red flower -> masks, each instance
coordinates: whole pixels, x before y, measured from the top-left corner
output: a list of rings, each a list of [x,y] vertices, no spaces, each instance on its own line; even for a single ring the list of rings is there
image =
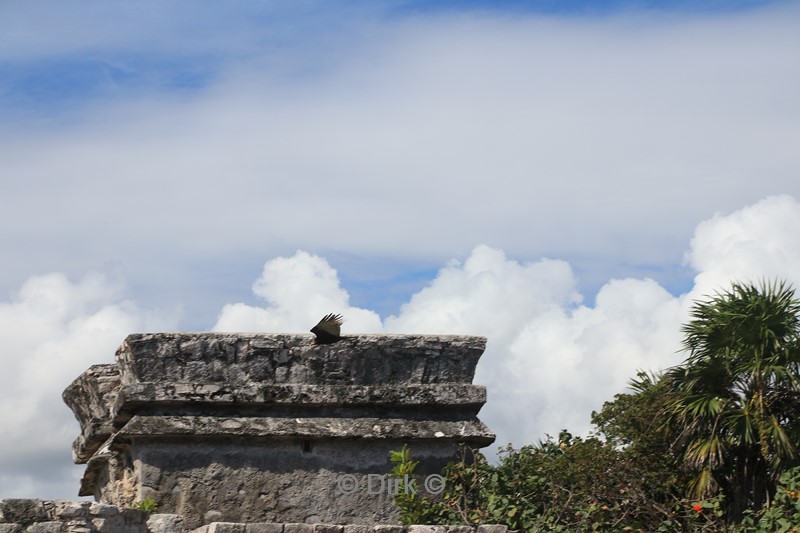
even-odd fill
[[[702,506],[699,504],[694,504],[693,507],[694,511],[701,515],[702,512]]]

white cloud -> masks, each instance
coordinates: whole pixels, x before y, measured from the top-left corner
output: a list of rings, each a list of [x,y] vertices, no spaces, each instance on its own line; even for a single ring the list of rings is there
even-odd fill
[[[240,30],[254,37],[243,58],[228,64],[189,97],[133,90],[123,99],[89,105],[71,121],[11,123],[0,131],[4,180],[15,193],[0,196],[0,212],[19,223],[21,236],[0,232],[0,247],[17,250],[33,241],[35,270],[56,263],[71,272],[83,272],[83,255],[68,252],[79,245],[92,265],[123,258],[137,286],[156,283],[153,267],[168,257],[181,268],[200,272],[177,280],[188,295],[219,288],[218,263],[209,257],[252,258],[254,250],[276,257],[299,248],[322,255],[338,252],[433,264],[465,254],[478,242],[490,243],[516,258],[560,257],[581,272],[580,258],[603,263],[605,280],[616,275],[609,266],[677,263],[695,224],[711,211],[729,211],[774,191],[800,195],[796,171],[800,164],[795,133],[798,129],[797,8],[785,8],[729,15],[656,18],[645,15],[590,18],[472,15],[357,21],[357,38],[333,40],[323,61],[303,47],[275,47],[269,33],[258,34],[258,23]],[[103,43],[102,50],[135,50],[123,31],[118,43]],[[300,55],[292,73],[274,65]],[[210,3],[192,20],[218,13]],[[13,272],[18,280],[32,270]]]
[[[528,317],[555,308],[560,308],[581,301],[576,291],[575,280],[569,265],[564,261],[544,259],[534,263],[521,264],[513,260],[508,260],[502,251],[481,244],[475,248],[463,264],[454,261],[441,270],[430,285],[416,294],[403,306],[399,316],[386,319],[386,326],[389,331],[416,333],[469,333],[504,338],[520,328]]]
[[[769,197],[730,214],[718,214],[697,226],[686,260],[698,273],[692,295],[696,297],[710,293],[733,280],[758,282],[762,278],[778,278],[788,280],[800,289],[800,205],[794,197],[785,195]]]
[[[0,426],[7,429],[0,446],[0,497],[73,497],[77,495],[78,483],[83,467],[71,467],[70,444],[79,433],[79,426],[60,396],[65,387],[92,364],[113,362],[115,351],[127,334],[138,331],[171,329],[175,327],[177,317],[140,310],[133,302],[124,299],[123,287],[98,274],[88,274],[75,283],[59,272],[29,278],[10,301],[0,303],[0,362],[4,370],[0,377]]]
[[[729,285],[732,280],[786,279],[800,290],[800,205],[793,197],[770,197],[732,213],[720,214],[698,225],[686,258],[697,272],[694,288],[686,295],[672,295],[652,279],[626,279],[609,281],[600,290],[593,305],[570,306],[575,300],[568,266],[562,269],[523,267],[499,253],[479,246],[462,268],[455,266],[444,269],[430,287],[418,293],[403,310],[397,323],[413,328],[419,324],[443,322],[453,331],[488,334],[491,341],[479,367],[476,382],[487,385],[490,398],[482,416],[497,433],[499,445],[511,441],[518,445],[537,441],[545,433],[556,435],[562,427],[585,434],[590,428],[589,414],[624,389],[637,370],[656,371],[682,362],[680,326],[687,321],[692,302]],[[492,256],[495,286],[484,293],[470,263]],[[524,271],[530,275],[523,277],[512,275]]]
[[[429,285],[412,296],[396,316],[387,317],[382,328],[377,314],[349,306],[347,292],[341,287],[336,273],[324,259],[304,252],[266,262],[262,277],[254,284],[254,292],[267,301],[266,309],[239,304],[225,306],[215,329],[243,329],[257,331],[306,330],[319,316],[330,311],[341,312],[356,325],[355,330],[376,332],[486,335],[489,341],[474,381],[487,386],[490,398],[481,416],[498,435],[498,443],[526,444],[565,428],[584,434],[590,430],[590,413],[625,389],[638,370],[657,371],[682,362],[680,326],[687,321],[692,302],[736,280],[757,280],[764,277],[782,277],[800,286],[800,204],[790,196],[770,197],[732,213],[718,215],[698,225],[686,259],[697,271],[695,286],[685,295],[673,295],[653,279],[614,279],[603,285],[592,304],[582,304],[576,280],[568,262],[548,259],[524,263],[509,258],[499,249],[479,244],[463,262],[454,260],[441,269]]]
[[[733,280],[756,281],[766,278],[787,279],[800,291],[800,204],[790,196],[767,198],[730,214],[718,214],[698,225],[686,259],[698,272],[692,290],[683,295],[672,295],[652,279],[612,280],[602,287],[593,306],[556,309],[532,315],[523,329],[500,347],[505,353],[498,357],[506,371],[503,376],[487,371],[485,381],[496,401],[487,405],[485,417],[497,429],[500,444],[510,440],[518,444],[535,441],[545,432],[555,435],[562,427],[585,433],[589,428],[589,414],[626,387],[627,381],[640,369],[649,371],[662,369],[682,362],[680,326],[689,319],[688,311],[693,302],[728,286]],[[510,406],[525,406],[524,411]]]
[[[339,313],[344,315],[347,321],[347,329],[352,332],[366,333],[381,331],[380,317],[375,312],[349,306],[349,295],[340,286],[336,271],[322,258],[299,250],[291,257],[279,257],[266,262],[261,277],[253,284],[253,293],[267,301],[267,307],[255,307],[243,303],[229,304],[223,308],[212,331],[285,332],[307,332],[324,314]]]
[[[678,301],[653,280],[614,280],[602,287],[594,306],[575,305],[581,300],[575,289],[577,282],[566,262],[549,260],[526,264],[507,259],[501,251],[478,245],[463,265],[453,264],[442,270],[430,286],[414,296],[397,317],[391,317],[385,322],[391,330],[401,332],[465,333],[486,335],[489,341],[474,381],[487,386],[490,398],[481,416],[498,435],[498,444],[513,442],[518,445],[534,442],[546,433],[555,434],[563,427],[584,432],[589,428],[589,413],[623,389],[638,367],[659,368],[671,363],[681,315]]]
[[[657,370],[676,364],[679,360],[675,353],[679,344],[679,326],[683,319],[683,311],[678,300],[652,280],[625,279],[608,282],[599,292],[594,307],[581,306],[571,311],[559,310],[533,317],[507,348],[509,371],[505,377],[510,386],[497,381],[491,384],[505,400],[489,408],[504,420],[498,431],[502,442],[510,440],[517,444],[532,442],[547,433],[555,436],[562,427],[581,433],[587,433],[591,411],[599,409],[604,402],[625,389],[628,381],[638,369]],[[527,405],[526,417],[515,424],[506,407],[515,404]]]
[[[305,331],[326,312],[344,313],[347,332],[479,334],[490,338],[474,382],[488,386],[489,399],[480,416],[498,435],[498,444],[524,445],[565,428],[580,434],[589,431],[589,414],[623,389],[638,369],[656,370],[680,363],[680,325],[686,321],[691,301],[734,280],[781,276],[799,285],[800,257],[800,205],[792,196],[770,197],[732,213],[718,215],[698,225],[686,258],[698,270],[695,285],[686,295],[673,295],[651,279],[626,278],[607,281],[592,303],[582,303],[575,275],[566,261],[547,259],[525,263],[507,257],[501,249],[477,245],[464,261],[450,261],[425,288],[413,295],[396,316],[387,317],[383,325],[376,312],[352,306],[335,270],[324,258],[302,251],[267,261],[260,277],[253,283],[253,292],[265,302],[263,307],[238,304],[224,305],[214,329],[268,332]],[[61,274],[49,274],[29,278],[10,301],[0,303],[0,336],[4,371],[0,377],[1,423],[10,428],[0,448],[0,493],[10,496],[73,497],[81,467],[69,467],[69,444],[77,434],[77,425],[59,398],[64,387],[91,364],[109,362],[123,337],[132,331],[174,329],[175,318],[143,311],[124,298],[123,287],[93,273],[74,283]]]
[[[488,347],[480,366],[479,379],[488,375],[504,376],[507,371],[505,349],[532,317],[567,308],[579,301],[580,297],[576,291],[576,281],[568,264],[563,261],[544,259],[537,262],[523,264],[507,258],[502,251],[480,244],[462,264],[454,261],[440,271],[430,285],[414,295],[397,316],[388,317],[385,323],[387,331],[400,333],[465,334],[484,335],[488,340]]]

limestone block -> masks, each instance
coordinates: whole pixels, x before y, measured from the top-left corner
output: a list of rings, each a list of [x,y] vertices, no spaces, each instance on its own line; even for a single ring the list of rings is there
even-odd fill
[[[299,523],[285,523],[284,526],[284,533],[313,533],[313,525],[309,524]]]
[[[65,523],[58,521],[48,521],[46,522],[40,522],[30,525],[25,531],[25,533],[65,533]]]
[[[81,425],[81,434],[73,444],[73,458],[75,463],[85,463],[91,456],[113,432],[114,428],[111,413],[121,382],[119,367],[113,364],[103,364],[92,366],[68,386],[63,393],[62,397],[64,401],[72,410]]]
[[[446,533],[446,526],[422,525],[412,525],[407,528],[407,533]]]
[[[93,531],[96,531],[104,533],[119,532],[123,529],[124,525],[119,519],[109,518],[91,518],[89,522]]]
[[[54,502],[55,504],[55,508],[54,513],[56,518],[63,520],[75,519],[88,517],[89,513],[89,509],[92,503],[87,501],[80,502],[59,500]]]
[[[447,533],[475,533],[475,527],[471,526],[463,525],[447,525],[445,527]]]
[[[277,523],[248,523],[246,526],[246,533],[283,533],[284,529],[283,524]]]
[[[349,525],[344,525],[343,529],[343,533],[372,533],[373,531],[372,527],[365,525],[357,525],[351,524]]]
[[[215,522],[208,525],[208,533],[246,533],[246,525],[242,523],[220,522]]]
[[[51,520],[51,515],[42,500],[34,499],[5,499],[0,501],[0,523],[15,523],[25,527],[37,522],[43,522]]]
[[[66,533],[97,533],[97,530],[89,523],[85,520],[70,520],[65,523]]]
[[[404,526],[394,525],[386,525],[381,524],[373,526],[374,533],[406,533],[406,529]]]
[[[23,533],[25,529],[21,525],[13,523],[0,523],[0,533]]]
[[[314,524],[313,533],[343,533],[343,525],[323,524]]]
[[[177,514],[158,513],[149,516],[146,523],[148,531],[151,533],[183,533],[183,517]]]
[[[492,524],[494,525],[478,525],[476,533],[508,533],[508,526]]]
[[[113,517],[119,515],[123,510],[116,506],[95,502],[91,502],[89,508],[89,513],[91,516],[106,517]],[[133,509],[130,510],[141,512]]]

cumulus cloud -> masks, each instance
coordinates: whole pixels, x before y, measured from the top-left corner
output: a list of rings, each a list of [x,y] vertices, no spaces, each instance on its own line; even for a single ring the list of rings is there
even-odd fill
[[[512,442],[518,445],[534,442],[546,433],[554,434],[564,427],[584,433],[589,429],[589,413],[622,389],[638,368],[659,368],[671,362],[680,321],[680,306],[676,298],[652,280],[627,279],[610,281],[599,292],[594,306],[579,305],[581,298],[576,290],[577,280],[566,262],[546,259],[524,264],[507,258],[502,251],[485,246],[477,246],[463,264],[454,263],[443,269],[429,287],[414,295],[398,316],[386,319],[387,327],[394,331],[479,334],[488,336],[487,349],[479,365],[475,381],[488,387],[489,400],[481,415],[498,435],[498,445]]]
[[[535,262],[522,264],[508,259],[503,251],[484,245],[478,245],[463,263],[453,261],[439,272],[430,285],[413,296],[408,303],[402,306],[400,315],[387,318],[386,325],[388,330],[421,333],[463,333],[470,332],[490,336],[507,337],[510,333],[519,329],[527,317],[541,313],[553,308],[562,308],[580,301],[573,273],[565,261],[545,259]]]
[[[708,294],[733,279],[745,281],[757,281],[761,278],[779,278],[792,282],[796,287],[800,287],[800,205],[793,196],[784,195],[769,197],[730,214],[718,214],[698,225],[685,259],[698,273],[692,295]]]
[[[267,307],[252,306],[242,303],[228,304],[222,310],[212,331],[290,332],[306,332],[324,315],[331,312],[343,314],[346,318],[348,330],[367,333],[381,331],[381,319],[375,312],[350,306],[348,293],[341,288],[336,271],[323,258],[299,250],[291,257],[280,257],[267,261],[260,276],[253,285],[253,292],[266,301]]]
[[[486,334],[491,338],[475,379],[488,387],[490,397],[482,416],[498,434],[498,444],[535,442],[546,433],[555,434],[563,427],[585,435],[590,429],[590,413],[624,389],[637,370],[656,371],[682,362],[680,326],[688,320],[691,303],[729,285],[733,280],[786,279],[800,289],[800,204],[790,196],[769,197],[729,214],[718,214],[698,225],[685,259],[697,273],[693,287],[686,294],[673,295],[652,279],[631,278],[612,280],[602,286],[593,305],[575,305],[580,299],[574,288],[577,282],[566,263],[546,260],[524,266],[505,257],[502,252],[479,245],[463,265],[454,264],[442,270],[430,286],[414,296],[397,317],[386,320],[395,329],[421,330],[428,323],[440,331]]]
[[[684,294],[673,295],[653,279],[631,278],[607,280],[592,302],[586,302],[577,289],[578,281],[568,262],[558,260],[518,261],[497,248],[478,244],[464,260],[450,260],[423,289],[413,295],[397,314],[382,321],[374,311],[352,306],[335,269],[323,258],[304,251],[267,261],[251,289],[264,303],[262,307],[238,303],[223,306],[214,331],[304,332],[326,312],[342,312],[347,319],[346,331],[486,335],[489,341],[474,381],[488,387],[489,399],[480,416],[497,433],[499,445],[532,443],[563,428],[586,434],[590,429],[589,413],[623,390],[638,369],[657,370],[680,363],[680,325],[686,321],[691,302],[735,280],[782,277],[800,287],[800,234],[800,204],[791,196],[774,196],[725,215],[720,213],[698,225],[685,257],[696,272],[695,285]],[[73,497],[83,468],[70,465],[69,444],[77,434],[77,424],[59,397],[64,387],[91,364],[112,361],[114,351],[126,334],[134,331],[175,329],[176,317],[144,310],[125,298],[125,287],[95,273],[76,281],[55,273],[29,278],[7,302],[0,302],[0,336],[4,371],[0,376],[0,421],[8,430],[0,449],[0,496]]]
[[[72,281],[59,272],[29,278],[9,301],[0,302],[0,361],[4,370],[0,377],[0,425],[7,430],[0,446],[0,497],[75,497],[83,467],[72,466],[69,445],[79,432],[78,424],[60,397],[62,390],[91,364],[113,362],[114,352],[127,334],[138,331],[175,328],[177,316],[142,310],[124,296],[124,286],[98,274],[88,274],[78,281]]]
[[[497,403],[488,406],[487,413],[501,421],[498,431],[499,443],[511,441],[518,445],[535,441],[547,433],[555,436],[562,427],[584,435],[590,427],[590,413],[626,387],[628,381],[638,369],[657,370],[676,363],[675,351],[678,347],[679,327],[683,317],[680,302],[656,282],[648,279],[625,279],[611,281],[602,287],[593,306],[580,306],[572,310],[557,310],[532,317],[505,348],[507,371],[499,380],[494,380],[488,385],[496,391]],[[525,414],[509,410],[508,405],[526,405]]]
[[[348,330],[443,334],[474,334],[488,336],[487,350],[480,362],[475,381],[488,387],[489,400],[481,416],[498,435],[498,443],[526,444],[565,428],[584,435],[590,431],[590,413],[622,391],[638,370],[657,371],[682,362],[680,326],[687,320],[692,302],[728,285],[732,280],[755,280],[766,277],[781,277],[800,287],[800,205],[792,196],[770,197],[732,213],[716,215],[698,225],[685,259],[697,272],[694,286],[687,293],[675,296],[651,278],[612,279],[604,284],[591,304],[583,303],[576,276],[566,261],[546,259],[524,263],[507,257],[502,250],[484,245],[476,246],[464,261],[451,260],[425,288],[414,294],[397,315],[387,317],[383,324],[374,312],[349,306],[347,293],[341,286],[336,272],[325,259],[300,251],[291,257],[269,260],[252,290],[268,303],[264,308],[238,304],[227,305],[222,311],[215,330],[304,331],[323,313],[336,310],[351,319]]]

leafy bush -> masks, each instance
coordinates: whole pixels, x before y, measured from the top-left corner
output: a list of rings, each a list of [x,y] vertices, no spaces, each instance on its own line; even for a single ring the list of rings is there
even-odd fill
[[[684,524],[698,519],[689,502],[661,501],[654,496],[661,493],[647,486],[647,478],[626,453],[596,438],[580,439],[563,430],[557,440],[548,437],[544,442],[517,450],[509,447],[502,450],[500,463],[496,466],[490,465],[484,456],[477,451],[463,448],[460,459],[449,464],[442,473],[446,481],[446,490],[439,496],[397,494],[396,501],[401,511],[403,523],[454,524],[476,525],[490,523],[502,524],[512,529],[524,531],[658,531],[680,531]],[[394,475],[398,477],[413,470],[414,463],[405,446],[402,453],[396,451]],[[409,466],[398,468],[401,463]]]
[[[141,501],[135,502],[131,505],[131,508],[146,511],[149,515],[157,511],[158,505],[154,499],[148,497]]]
[[[490,465],[479,451],[462,448],[461,457],[442,470],[447,486],[440,496],[400,494],[397,500],[405,523],[470,524],[498,523],[520,531],[618,532],[625,531],[762,533],[767,532],[800,532],[800,348],[800,302],[787,284],[775,282],[756,285],[734,283],[730,290],[693,305],[690,322],[684,326],[684,347],[688,355],[683,364],[656,375],[641,373],[631,382],[631,393],[617,395],[591,416],[598,435],[583,439],[574,437],[566,430],[535,445],[502,449],[498,466]],[[395,476],[412,475],[416,466],[406,446],[393,454]]]
[[[746,512],[742,524],[742,532],[764,533],[771,532],[781,533],[800,532],[800,467],[795,467],[783,473],[780,477],[774,498],[767,507],[757,512],[751,511]]]

